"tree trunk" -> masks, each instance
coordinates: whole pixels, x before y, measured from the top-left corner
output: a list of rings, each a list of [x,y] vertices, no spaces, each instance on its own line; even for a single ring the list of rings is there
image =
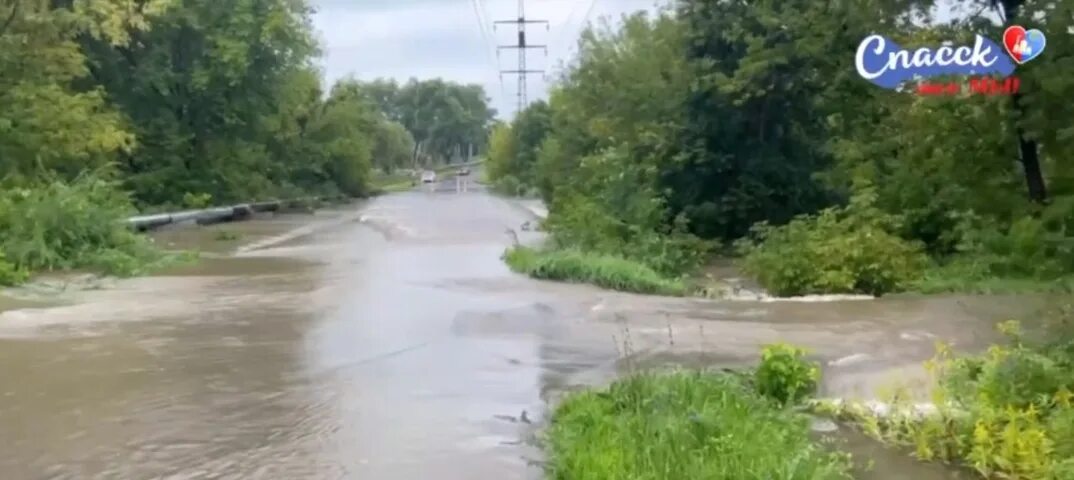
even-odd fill
[[[1020,160],[1023,166],[1024,174],[1029,197],[1031,201],[1038,203],[1045,203],[1047,200],[1047,192],[1040,164],[1037,142],[1026,138],[1022,129],[1018,127],[1017,132],[1019,144],[1020,156]],[[1023,112],[1016,97],[1015,104],[1020,116]]]
[[[1019,126],[1016,130],[1019,147],[1019,159],[1023,167],[1029,199],[1036,203],[1045,203],[1047,199],[1047,192],[1039,159],[1038,142],[1027,137],[1023,129]],[[1006,24],[1016,24],[1020,8],[1024,5],[1024,0],[1002,0],[1003,18]],[[1022,95],[1017,93],[1012,96],[1017,121],[1025,117],[1026,111],[1022,101]]]

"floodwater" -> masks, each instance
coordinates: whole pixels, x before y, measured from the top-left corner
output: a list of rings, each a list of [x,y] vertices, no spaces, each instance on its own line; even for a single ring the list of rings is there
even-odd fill
[[[155,241],[176,247],[198,247],[215,252],[200,263],[151,277],[114,281],[101,288],[57,290],[0,307],[0,427],[0,479],[392,479],[540,479],[539,452],[531,440],[549,401],[576,387],[604,382],[627,369],[673,364],[740,365],[755,361],[759,345],[778,340],[809,346],[826,365],[824,394],[868,397],[897,379],[923,385],[919,364],[931,355],[935,340],[945,339],[962,348],[978,348],[990,338],[991,323],[1018,312],[1025,302],[967,298],[899,298],[821,303],[684,300],[628,295],[582,286],[538,282],[510,273],[498,258],[529,213],[519,206],[475,190],[464,193],[435,188],[382,197],[310,216],[286,215],[238,224],[158,232]],[[946,470],[895,461],[868,478],[954,479]],[[537,233],[517,232],[523,242],[535,241]]]

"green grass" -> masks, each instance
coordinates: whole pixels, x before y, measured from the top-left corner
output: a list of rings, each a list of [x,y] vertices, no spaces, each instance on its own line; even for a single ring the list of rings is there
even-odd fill
[[[375,175],[372,181],[372,188],[375,193],[386,193],[404,191],[411,189],[414,185],[414,177],[403,174],[382,175]]]
[[[602,391],[587,391],[570,395],[555,409],[547,435],[549,478],[556,480],[717,480],[817,480],[850,478],[851,462],[847,455],[825,450],[810,439],[809,419],[799,414],[776,406],[772,401],[759,396],[739,379],[729,375],[686,371],[667,374],[638,374],[619,381]]]
[[[665,276],[640,263],[616,256],[589,253],[575,250],[552,250],[542,251],[526,247],[518,246],[510,249],[504,254],[504,260],[513,271],[528,275],[534,278],[579,283],[588,283],[615,290],[639,293],[675,296],[684,296],[689,292],[689,288],[683,280]]]

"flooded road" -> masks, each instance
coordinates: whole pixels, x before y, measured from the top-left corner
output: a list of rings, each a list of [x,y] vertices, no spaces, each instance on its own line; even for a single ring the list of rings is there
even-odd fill
[[[217,252],[200,263],[156,276],[112,282],[103,288],[59,293],[41,304],[13,303],[0,317],[0,479],[234,478],[299,479],[540,479],[541,471],[528,463],[541,457],[529,440],[549,401],[568,389],[605,381],[625,369],[681,363],[734,366],[754,362],[760,344],[785,340],[812,348],[826,365],[826,395],[869,396],[894,379],[923,382],[918,365],[932,353],[936,339],[953,340],[958,347],[977,348],[989,339],[992,323],[1025,307],[1003,299],[909,298],[827,303],[706,301],[634,296],[582,286],[537,282],[510,273],[498,258],[512,238],[506,233],[531,218],[526,209],[477,191],[459,194],[434,189],[387,196],[309,216],[284,216],[210,228],[155,233],[157,241],[175,246],[201,246]],[[875,478],[949,478],[931,468],[918,475],[879,476]],[[518,232],[524,242],[537,240],[533,233]]]

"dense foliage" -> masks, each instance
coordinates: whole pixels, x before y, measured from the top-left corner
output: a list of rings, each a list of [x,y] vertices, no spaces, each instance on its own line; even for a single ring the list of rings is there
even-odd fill
[[[314,62],[318,51],[311,25],[312,8],[307,0],[148,0],[133,2],[122,0],[0,1],[0,175],[5,187],[2,203],[0,251],[15,271],[89,266],[105,256],[124,264],[110,251],[131,253],[135,242],[113,229],[122,216],[139,209],[193,208],[238,201],[317,195],[368,196],[374,170],[389,172],[423,163],[447,161],[483,144],[493,114],[480,87],[439,81],[412,81],[386,97],[379,83],[343,79],[326,91]],[[0,276],[11,277],[0,264]]]
[[[879,415],[860,404],[824,405],[825,409],[858,423],[866,433],[882,441],[909,448],[922,460],[960,463],[975,470],[985,478],[1002,478],[1022,480],[1065,480],[1074,477],[1074,389],[1074,349],[1070,334],[1071,318],[1069,304],[1062,315],[1063,329],[1049,329],[1050,340],[1043,343],[1026,339],[1018,322],[1005,322],[999,326],[1009,341],[991,347],[984,354],[968,355],[955,352],[950,346],[940,345],[937,356],[926,365],[937,377],[939,386],[933,393],[934,411],[923,412],[904,396],[894,398],[886,415]]]
[[[116,275],[132,275],[176,259],[177,255],[163,254],[154,249],[148,238],[136,233],[117,220],[134,212],[130,199],[115,186],[94,176],[82,176],[71,182],[48,181],[3,189],[0,199],[0,250],[5,256],[0,259],[0,284],[14,284],[24,280],[26,272],[77,269],[90,269]],[[7,275],[7,262],[18,275]]]
[[[490,156],[492,180],[508,183],[512,194],[536,189],[551,207],[547,225],[554,247],[627,257],[672,277],[693,271],[713,245],[740,243],[744,268],[770,290],[781,295],[829,292],[883,293],[914,288],[966,288],[1001,277],[1047,285],[1074,273],[1074,184],[1068,162],[1074,141],[1068,97],[1074,94],[1074,36],[1069,33],[1074,1],[966,1],[944,23],[928,14],[934,1],[855,0],[849,2],[685,0],[655,15],[637,14],[588,30],[580,40],[578,58],[566,68],[547,102],[535,104],[493,135]],[[1018,69],[1022,93],[1010,97],[965,93],[952,97],[927,97],[877,88],[858,77],[853,64],[857,45],[868,33],[882,32],[903,46],[936,45],[945,40],[969,44],[976,33],[999,39],[1003,29],[996,17],[1048,32],[1047,52]],[[551,119],[534,129],[533,117]]]

